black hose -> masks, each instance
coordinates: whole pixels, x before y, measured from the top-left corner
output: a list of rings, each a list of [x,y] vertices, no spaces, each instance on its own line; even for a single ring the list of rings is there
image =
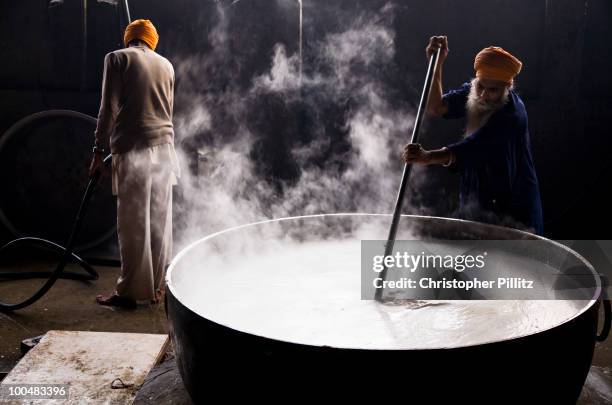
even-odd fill
[[[61,254],[61,258],[54,271],[48,272],[6,273],[0,275],[0,279],[16,280],[30,278],[40,278],[49,277],[43,286],[30,297],[21,302],[13,304],[4,302],[0,300],[0,311],[4,312],[18,310],[31,305],[45,295],[58,279],[68,279],[89,281],[98,279],[98,274],[93,268],[77,255],[73,253],[74,244],[80,231],[85,214],[96,186],[100,178],[100,172],[96,172],[91,177],[86,188],[69,237],[65,248],[59,245],[45,239],[29,237],[16,239],[6,244],[0,248],[0,253],[12,247],[25,245],[31,247],[47,249]],[[65,267],[70,262],[75,262],[81,266],[88,274],[82,274],[70,272],[64,272]],[[106,167],[111,160],[111,155],[108,155],[103,162]]]
[[[23,245],[30,247],[39,248],[43,250],[47,250],[61,254],[65,253],[67,249],[56,243],[41,238],[29,237],[25,237],[11,241],[0,248],[0,252]],[[80,273],[75,273],[64,271],[61,278],[69,278],[77,280],[96,280],[98,275],[89,263],[74,253],[71,253],[71,260],[81,266],[91,277],[86,276]],[[54,272],[16,272],[10,273],[4,272],[0,274],[0,280],[5,279],[15,280],[19,279],[42,278],[50,276]]]
[[[14,124],[4,133],[0,139],[0,151],[2,151],[5,145],[17,134],[26,127],[34,122],[51,118],[74,118],[92,124],[95,128],[97,121],[95,117],[76,111],[68,110],[47,110],[32,114],[20,120]],[[84,250],[88,248],[99,244],[116,233],[116,227],[112,226],[109,230],[104,232],[101,236],[80,245],[75,248],[78,250]],[[21,237],[25,236],[8,218],[0,206],[0,224],[7,228],[15,237]]]

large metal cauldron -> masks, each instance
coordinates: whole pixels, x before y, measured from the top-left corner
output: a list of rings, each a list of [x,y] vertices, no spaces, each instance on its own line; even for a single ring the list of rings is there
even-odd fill
[[[568,253],[593,276],[596,294],[588,299],[572,302],[576,309],[561,322],[543,327],[533,332],[489,340],[484,336],[474,345],[451,340],[451,336],[459,336],[457,330],[448,333],[449,339],[436,347],[391,349],[372,340],[365,349],[337,342],[327,344],[316,313],[299,315],[303,319],[275,318],[274,310],[258,313],[258,299],[239,295],[242,288],[251,288],[263,292],[259,299],[269,301],[278,297],[278,304],[290,309],[293,303],[286,297],[332,305],[335,296],[323,293],[304,298],[298,286],[288,286],[260,277],[267,285],[263,288],[249,279],[250,286],[228,284],[215,286],[213,291],[201,284],[201,279],[212,280],[231,269],[225,263],[248,251],[269,250],[281,252],[287,243],[353,238],[362,239],[382,239],[390,219],[388,215],[339,214],[289,218],[241,226],[211,235],[192,244],[177,255],[167,274],[167,310],[178,366],[186,387],[196,403],[204,403],[216,396],[225,399],[280,399],[291,402],[306,398],[318,400],[365,400],[408,403],[442,403],[446,401],[476,403],[575,403],[590,368],[596,338],[600,288],[599,279],[591,265],[580,256],[560,244],[521,231],[473,222],[435,217],[403,216],[397,239],[430,238],[444,240],[495,240],[538,239],[546,243],[548,257]],[[277,322],[274,338],[249,332],[240,323],[230,324],[209,314],[231,305],[250,324]],[[316,344],[305,344],[292,338],[292,328],[308,329],[309,325],[317,326]],[[245,262],[244,271],[266,272],[265,268],[253,269]],[[356,331],[336,331],[351,340]],[[213,303],[201,294],[215,294]],[[332,329],[336,326],[327,319],[326,327]],[[197,304],[199,296],[209,307]],[[365,318],[363,334],[369,329]],[[290,271],[291,264],[278,263],[284,266]],[[313,257],[314,263],[326,257]]]

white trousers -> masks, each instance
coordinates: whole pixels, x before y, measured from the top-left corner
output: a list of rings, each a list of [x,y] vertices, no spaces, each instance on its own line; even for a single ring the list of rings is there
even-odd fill
[[[177,183],[178,169],[175,151],[171,144],[164,144],[128,152],[123,154],[113,154],[113,171],[112,176],[113,192],[117,197],[117,228],[121,260],[121,274],[117,282],[116,294],[136,300],[154,300],[157,292],[165,287],[165,270],[172,257],[172,186]]]

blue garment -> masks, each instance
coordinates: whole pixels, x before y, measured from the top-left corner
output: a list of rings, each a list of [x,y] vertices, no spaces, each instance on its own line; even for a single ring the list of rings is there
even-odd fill
[[[455,162],[451,167],[460,172],[460,216],[470,219],[503,224],[519,228],[531,228],[532,232],[541,235],[543,231],[543,220],[539,186],[531,151],[527,113],[524,105],[518,94],[510,90],[507,104],[493,114],[483,126],[459,141],[447,146],[455,155]],[[471,84],[466,83],[458,89],[450,91],[443,96],[448,106],[448,111],[443,118],[460,118],[466,116],[466,104]]]

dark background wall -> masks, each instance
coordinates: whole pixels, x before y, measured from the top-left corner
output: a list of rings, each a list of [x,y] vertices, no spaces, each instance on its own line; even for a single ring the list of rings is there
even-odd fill
[[[343,17],[365,10],[379,10],[387,3],[395,3],[395,14],[391,23],[396,33],[394,70],[389,79],[394,85],[399,99],[416,106],[426,68],[424,47],[430,35],[448,34],[451,52],[445,67],[444,84],[448,88],[457,86],[471,78],[473,57],[483,47],[494,44],[510,50],[524,62],[524,70],[517,79],[517,87],[527,106],[535,161],[541,184],[547,236],[560,239],[609,239],[610,220],[611,134],[607,123],[612,111],[612,58],[608,41],[612,36],[612,4],[606,0],[573,1],[569,0],[465,1],[440,0],[390,1],[304,1],[304,70],[312,69],[316,62],[310,44],[328,34],[342,29]],[[0,135],[20,119],[34,112],[51,109],[70,109],[97,116],[104,54],[121,46],[119,7],[115,1],[35,0],[20,1],[0,0]],[[232,5],[230,1],[220,3],[229,14],[231,62],[219,69],[216,81],[202,84],[203,90],[222,92],[229,85],[248,86],[252,78],[268,70],[275,43],[284,43],[290,53],[297,48],[297,14],[292,1],[269,1],[243,0]],[[132,18],[149,18],[155,22],[161,37],[158,52],[171,59],[195,53],[206,55],[211,48],[209,33],[218,22],[217,3],[210,1],[180,0],[174,1],[134,0],[129,2]],[[457,179],[442,168],[431,168],[432,190],[425,201],[440,216],[452,212]],[[461,129],[461,122],[430,122],[422,141],[426,146],[439,147],[456,138]],[[71,125],[67,128],[54,126],[54,131],[77,132],[85,140],[64,155],[73,154],[74,163],[85,165],[89,157],[90,134]],[[19,176],[2,177],[3,183],[19,181]],[[6,184],[2,184],[3,201],[9,200]],[[188,106],[178,103],[177,111]],[[10,237],[4,229],[3,239]]]

